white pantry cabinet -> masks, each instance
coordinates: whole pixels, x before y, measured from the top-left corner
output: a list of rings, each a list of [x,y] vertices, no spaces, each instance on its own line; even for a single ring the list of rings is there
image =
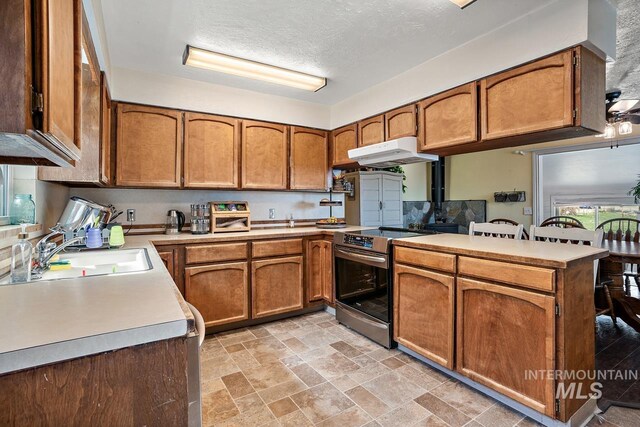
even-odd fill
[[[345,198],[345,218],[348,224],[377,227],[381,226],[390,227],[402,227],[403,222],[402,187],[403,174],[378,171],[380,172],[354,172],[346,175],[346,179],[352,182],[355,189],[353,198],[348,193]]]

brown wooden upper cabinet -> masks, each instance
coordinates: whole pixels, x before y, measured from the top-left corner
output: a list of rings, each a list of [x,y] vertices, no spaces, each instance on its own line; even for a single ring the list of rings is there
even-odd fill
[[[354,161],[349,158],[348,153],[349,150],[357,148],[358,144],[357,135],[357,125],[353,124],[336,129],[331,132],[331,140],[332,162],[333,167],[353,165]]]
[[[484,79],[480,81],[480,93],[482,141],[574,126],[580,126],[587,129],[598,130],[603,127],[605,116],[603,97],[604,91],[604,61],[588,50],[578,47],[524,65]]]
[[[101,136],[100,175],[100,180],[103,184],[108,185],[112,183],[112,127],[113,123],[112,116],[112,103],[106,75],[103,71],[101,74],[101,111],[100,132]]]
[[[82,148],[82,154],[81,159],[75,162],[75,167],[71,168],[47,167],[41,167],[38,171],[38,179],[45,181],[77,182],[101,185],[107,182],[101,160],[101,146],[103,142],[101,133],[102,97],[102,90],[103,78],[85,14],[81,13],[83,17],[82,30],[82,44],[83,60],[80,67],[81,77],[80,87],[81,91],[80,99],[81,107],[81,127],[79,137]]]
[[[390,140],[403,137],[416,136],[417,132],[416,119],[416,103],[387,112],[384,114],[385,124],[385,140]]]
[[[240,131],[241,121],[237,119],[204,114],[190,113],[185,113],[184,128],[184,186],[194,188],[238,188],[239,182]]]
[[[0,4],[0,81],[2,85],[2,94],[0,98],[0,137],[3,137],[0,163],[73,167],[75,161],[80,158],[81,62],[81,0],[2,0]],[[21,134],[20,138],[13,136],[4,139],[3,134]]]
[[[80,121],[81,100],[80,86],[81,75],[77,71],[76,66],[81,63],[81,30],[82,21],[80,0],[45,0],[40,2],[36,2],[36,13],[40,17],[42,25],[42,43],[39,47],[44,54],[40,56],[41,63],[39,64],[43,79],[41,91],[43,95],[43,131],[52,135],[61,142],[69,150],[79,156],[81,147],[80,138]]]
[[[278,124],[244,120],[242,124],[242,187],[252,189],[286,189],[287,187],[288,155],[287,150],[288,143],[287,126]]]
[[[312,129],[299,127],[291,127],[290,136],[290,189],[307,190],[326,190],[328,186],[328,136],[326,131]]]
[[[418,138],[419,150],[428,152],[436,149],[474,142],[478,139],[477,123],[478,119],[477,88],[476,82],[472,82],[430,97],[418,103]]]
[[[383,114],[358,122],[358,147],[363,146],[370,145],[382,142],[385,140],[385,118],[384,114]]]
[[[182,112],[168,109],[119,103],[117,109],[117,133],[116,150],[117,154],[116,177],[117,186],[180,188],[183,138],[182,125]]]

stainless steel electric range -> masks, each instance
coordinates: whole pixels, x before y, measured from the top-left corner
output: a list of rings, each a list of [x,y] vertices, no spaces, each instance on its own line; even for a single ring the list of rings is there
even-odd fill
[[[393,267],[392,240],[398,238],[416,237],[427,233],[417,233],[381,228],[351,232],[338,232],[334,234],[334,265],[336,293],[336,317],[339,322],[380,344],[391,349],[397,345],[392,337],[393,307]]]

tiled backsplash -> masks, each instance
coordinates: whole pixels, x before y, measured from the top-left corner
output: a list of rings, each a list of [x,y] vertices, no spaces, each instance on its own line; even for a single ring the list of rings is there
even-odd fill
[[[469,224],[471,221],[482,222],[486,221],[486,200],[452,200],[450,201],[444,201],[442,205],[442,212],[446,223],[452,223],[459,224],[459,233],[468,233]],[[403,226],[408,228],[410,224],[424,224],[433,223],[434,219],[431,202],[427,201],[405,201],[403,204]]]
[[[189,222],[190,204],[195,203],[204,203],[212,201],[248,201],[251,214],[251,221],[269,221],[269,209],[275,209],[275,220],[287,220],[292,213],[295,220],[326,218],[329,214],[329,208],[319,206],[320,199],[329,197],[329,193],[304,192],[244,191],[175,190],[114,189],[76,188],[70,188],[70,194],[90,199],[100,203],[113,204],[118,210],[136,209],[136,224],[164,224],[168,210],[175,209],[183,211]],[[344,207],[333,208],[334,217],[344,217]],[[334,194],[332,199],[344,201],[344,194]],[[118,220],[124,222],[127,214],[123,214]]]

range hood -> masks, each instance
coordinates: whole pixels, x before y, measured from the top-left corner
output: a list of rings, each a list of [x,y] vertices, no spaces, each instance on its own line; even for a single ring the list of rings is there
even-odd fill
[[[436,161],[440,158],[437,155],[427,154],[417,152],[417,137],[403,137],[400,138],[354,149],[348,151],[349,158],[358,162],[361,166],[365,166],[379,168],[386,168],[401,165],[424,162]]]

